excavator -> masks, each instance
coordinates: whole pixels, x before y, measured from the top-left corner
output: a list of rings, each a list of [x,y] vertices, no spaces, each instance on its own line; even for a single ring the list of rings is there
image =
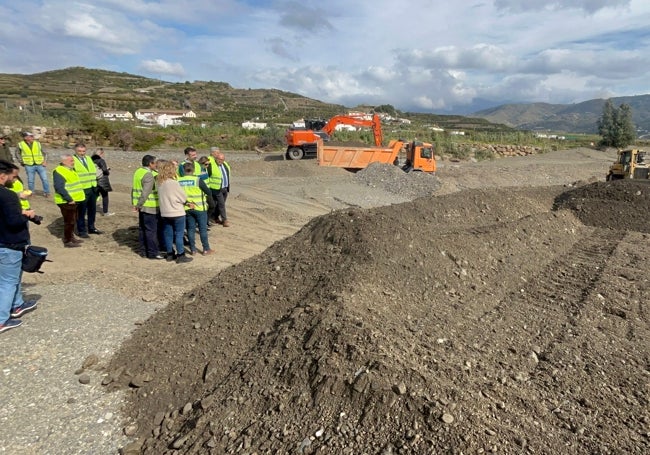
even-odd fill
[[[608,174],[606,176],[606,181],[609,181],[623,179],[650,179],[650,164],[646,160],[646,152],[638,149],[619,150],[617,159],[610,167]]]
[[[367,127],[372,129],[376,146],[381,146],[383,138],[382,134],[380,117],[376,114],[373,114],[372,118],[368,120],[367,116],[355,115],[338,115],[333,117],[326,122],[321,120],[305,120],[305,127],[293,127],[286,131],[285,137],[287,144],[287,149],[285,155],[286,159],[295,160],[299,160],[305,158],[313,158],[317,156],[317,143],[319,140],[324,141],[328,141],[338,125],[349,125],[359,127]]]

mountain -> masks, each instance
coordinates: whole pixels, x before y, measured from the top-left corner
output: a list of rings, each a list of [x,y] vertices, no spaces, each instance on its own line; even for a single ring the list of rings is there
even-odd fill
[[[558,132],[591,133],[597,133],[597,123],[602,113],[606,99],[594,99],[579,103],[566,105],[562,104],[535,103],[521,104],[506,104],[472,113],[472,116],[483,118],[494,123],[501,123],[517,129],[526,130],[538,130]],[[616,97],[610,98],[616,108],[624,103],[630,105],[632,109],[633,119],[640,137],[650,132],[650,95],[640,95],[636,96]]]
[[[72,123],[78,122],[82,114],[114,110],[134,112],[139,109],[192,109],[201,121],[236,123],[257,119],[261,121],[278,124],[290,123],[300,118],[318,118],[325,119],[352,110],[369,110],[372,106],[347,107],[342,105],[326,103],[296,94],[275,89],[237,89],[224,82],[202,81],[175,83],[125,73],[79,67],[73,67],[28,75],[12,74],[0,74],[0,118],[15,118],[10,113],[31,111],[52,117],[64,119]],[[456,115],[444,115],[396,112],[397,116],[409,119],[421,125],[437,125],[447,129],[471,129],[477,131],[503,131],[512,129],[503,125],[495,125],[482,118],[474,118]]]

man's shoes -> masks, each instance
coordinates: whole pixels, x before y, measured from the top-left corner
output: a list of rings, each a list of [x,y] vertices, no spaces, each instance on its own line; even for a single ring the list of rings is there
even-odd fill
[[[43,193],[43,197],[47,198],[51,195],[49,193]]]
[[[20,307],[11,310],[10,315],[11,318],[17,318],[22,316],[22,315],[37,309],[37,302],[35,301],[26,301]]]
[[[83,243],[83,240],[75,238],[74,237],[71,241],[72,243],[76,243],[79,244]]]
[[[192,256],[194,256],[197,252],[197,250],[193,250],[188,253]]]
[[[218,219],[214,221],[216,222],[214,223],[219,224],[223,224],[223,221]]]
[[[69,242],[64,242],[64,247],[67,248],[71,248],[80,247],[81,245],[80,243],[76,243],[76,242],[71,241]]]
[[[176,259],[176,263],[187,263],[192,261],[194,259],[190,257],[189,257],[185,254],[179,254]]]
[[[4,322],[4,324],[0,324],[0,333],[4,332],[17,327],[21,325],[22,321],[19,319],[10,319]]]
[[[89,234],[87,233],[81,233],[77,235],[79,236],[79,237],[87,239],[90,238]]]
[[[211,249],[210,249],[203,251],[203,255],[210,255],[215,253],[215,250]]]
[[[215,224],[213,221],[209,220],[207,223],[208,228],[209,227]]]
[[[102,212],[102,216],[111,216],[115,215],[115,212]]]
[[[167,253],[166,256],[166,260],[169,262],[173,261],[177,258],[176,254],[172,252],[173,253]]]
[[[161,260],[165,259],[165,256],[159,254],[155,256],[148,257],[148,259],[157,260]]]
[[[103,233],[103,232],[97,229],[89,229],[89,233],[91,234],[95,234],[98,235]]]
[[[225,227],[230,227],[230,222],[228,220],[224,220],[222,224],[224,228]]]

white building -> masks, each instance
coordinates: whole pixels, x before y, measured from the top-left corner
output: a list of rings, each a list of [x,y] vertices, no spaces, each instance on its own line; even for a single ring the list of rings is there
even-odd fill
[[[264,129],[267,127],[267,123],[246,121],[241,124],[242,128],[250,130],[259,129]]]
[[[127,111],[104,111],[99,116],[100,119],[112,121],[133,121],[133,114]]]

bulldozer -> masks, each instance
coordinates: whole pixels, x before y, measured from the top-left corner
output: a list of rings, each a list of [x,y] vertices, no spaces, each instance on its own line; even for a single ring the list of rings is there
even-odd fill
[[[606,181],[625,179],[650,179],[650,165],[646,160],[646,152],[639,149],[627,149],[618,151],[617,160],[611,165],[608,173],[606,176]]]

